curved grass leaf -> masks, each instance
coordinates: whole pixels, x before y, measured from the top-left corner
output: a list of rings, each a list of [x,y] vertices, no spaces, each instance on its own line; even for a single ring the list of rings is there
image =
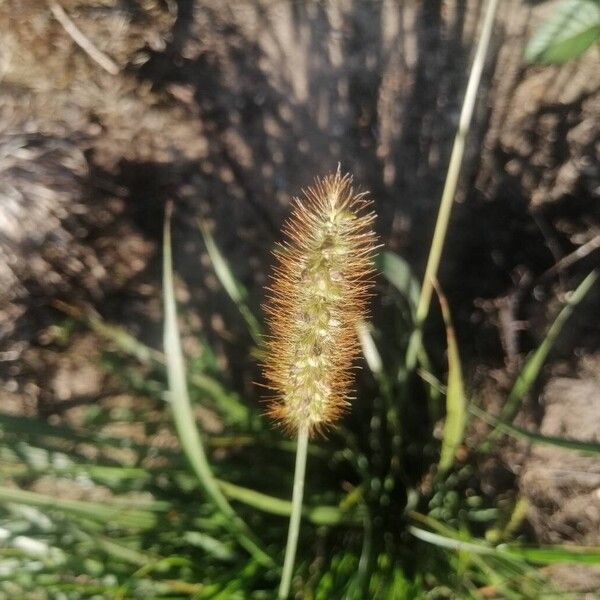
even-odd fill
[[[384,251],[377,255],[375,262],[376,268],[381,271],[385,277],[406,299],[411,310],[411,314],[414,320],[420,293],[420,284],[413,274],[409,264],[402,258],[396,254],[390,251]]]
[[[454,140],[438,210],[435,225],[415,314],[415,327],[411,333],[407,346],[405,362],[406,370],[410,373],[414,371],[423,345],[423,326],[429,313],[434,282],[437,278],[441,259],[449,225],[467,143],[468,134],[473,116],[482,75],[492,36],[499,0],[488,0],[483,13],[480,34],[476,47],[461,108],[457,131]]]
[[[247,292],[243,285],[236,278],[230,268],[226,260],[221,253],[213,237],[203,220],[199,220],[199,227],[211,262],[216,275],[228,295],[235,304],[245,321],[249,331],[255,343],[260,347],[263,338],[261,325],[247,304]]]
[[[385,251],[377,255],[375,262],[376,267],[381,271],[384,276],[402,295],[406,299],[414,326],[416,322],[416,311],[421,291],[420,283],[413,275],[410,265],[401,257],[390,251]],[[420,365],[425,375],[424,380],[430,385],[429,411],[435,421],[439,412],[438,403],[441,398],[438,382],[428,376],[431,370],[429,358],[421,342],[413,346],[414,358]],[[412,358],[408,358],[411,352],[407,351],[407,361],[399,368],[398,380],[402,382],[406,380]],[[414,331],[410,339],[414,344]],[[364,343],[362,352],[365,352]]]
[[[436,288],[446,329],[448,364],[448,376],[446,396],[446,416],[442,441],[441,453],[438,465],[438,471],[441,475],[452,466],[457,449],[462,442],[466,423],[466,401],[460,356],[449,308],[446,298],[436,286]]]
[[[592,564],[596,565],[600,564],[600,547],[589,547],[570,545],[542,546],[538,547],[521,547],[513,545],[505,545],[503,544],[497,547],[498,552],[511,554],[509,556],[522,558],[530,562],[541,564],[549,564],[569,562],[574,563]]]
[[[141,364],[158,366],[161,370],[165,368],[165,357],[163,353],[146,345],[133,336],[122,327],[112,324],[106,323],[99,315],[88,312],[70,304],[58,300],[52,303],[56,309],[83,323],[98,335],[116,346],[121,352],[138,360]],[[237,395],[225,389],[219,381],[207,374],[195,372],[189,378],[190,384],[213,400],[216,408],[224,415],[230,423],[247,423],[249,415],[249,407],[242,404]]]
[[[467,541],[452,537],[445,536],[437,533],[432,532],[413,526],[409,526],[408,530],[412,535],[421,540],[443,548],[468,552],[481,555],[493,555],[498,552],[494,547],[489,546],[482,542]]]
[[[292,506],[292,502],[267,495],[248,488],[241,487],[231,483],[220,480],[217,482],[225,494],[230,498],[236,500],[265,512],[286,517],[290,517]],[[303,517],[309,521],[316,525],[334,525],[354,522],[352,516],[347,513],[336,506],[303,506]],[[355,522],[360,524],[360,519]]]
[[[523,429],[486,413],[477,407],[473,406],[470,409],[472,413],[496,428],[496,429],[514,437],[524,439],[534,443],[538,443],[582,452],[592,454],[600,455],[600,443],[575,440],[570,438],[564,438],[556,436],[548,436]]]
[[[164,468],[145,468],[137,466],[118,466],[73,462],[69,461],[60,466],[47,464],[44,460],[38,464],[27,461],[1,460],[0,465],[0,474],[14,477],[37,474],[74,475],[82,474],[111,486],[126,480],[140,481],[150,479],[162,473]],[[93,444],[100,447],[130,448],[146,453],[159,450],[149,445],[136,444],[121,438],[113,438],[78,430],[62,425],[51,425],[32,417],[21,417],[0,414],[0,427],[10,434],[25,434],[34,438],[33,448],[46,448],[39,440],[43,437],[56,438],[59,442],[63,441],[81,444]],[[289,517],[291,510],[291,503],[255,490],[217,479],[218,485],[227,497],[267,513]],[[342,523],[354,522],[350,513],[335,506],[323,506],[305,507],[304,518],[317,525],[334,525]],[[212,436],[206,441],[209,446],[219,448],[238,447],[254,443],[254,438],[247,436]],[[161,449],[160,453],[171,460],[168,468],[171,473],[179,473],[184,467],[184,463],[178,460],[179,454]],[[279,442],[275,447],[283,451],[289,451],[288,444]],[[61,453],[69,457],[69,452],[61,448]]]
[[[86,325],[101,337],[111,342],[116,346],[124,353],[134,357],[143,364],[150,364],[154,361],[164,363],[164,358],[162,353],[152,348],[141,342],[121,327],[107,323],[97,314],[82,309],[76,306],[67,303],[61,300],[54,300],[53,307],[72,318]]]
[[[149,529],[157,525],[157,516],[154,511],[158,508],[159,512],[164,512],[165,507],[158,507],[141,508],[128,505],[122,502],[118,503],[101,503],[73,500],[19,489],[0,486],[0,502],[20,504],[58,511],[104,524],[114,524],[129,528],[142,529]]]
[[[501,420],[510,421],[516,416],[523,398],[529,391],[537,378],[541,368],[563,327],[575,308],[583,299],[595,283],[598,277],[598,271],[592,271],[580,284],[571,295],[567,303],[560,312],[550,327],[544,339],[540,345],[527,361],[517,378],[508,396],[506,403],[501,412]]]
[[[183,536],[183,541],[200,548],[220,561],[229,562],[233,560],[234,556],[228,546],[211,536],[197,531],[186,531]]]
[[[600,2],[596,0],[565,0],[556,7],[553,13],[535,32],[526,47],[524,57],[526,61],[549,64],[554,63],[562,63],[581,55],[595,42],[600,41]]]
[[[31,447],[54,451],[58,450],[66,455],[76,455],[81,458],[81,454],[73,451],[73,446],[84,445],[93,445],[99,448],[132,450],[142,455],[157,454],[172,461],[171,467],[183,465],[180,454],[170,449],[157,447],[150,444],[137,443],[126,437],[114,437],[83,428],[76,429],[64,424],[53,425],[34,417],[9,415],[0,413],[0,434],[11,436],[20,436],[20,441],[26,440]],[[214,435],[207,439],[207,444],[212,448],[239,448],[243,446],[254,445],[258,442],[254,437],[247,435],[218,436]],[[113,466],[78,464],[73,468],[90,469],[112,469]],[[285,442],[273,442],[273,446],[285,452],[292,452],[292,445]],[[127,466],[113,467],[123,473],[127,472],[136,473],[139,469]],[[56,440],[52,444],[49,440]]]
[[[121,561],[141,567],[151,563],[157,562],[162,559],[161,557],[138,550],[103,536],[88,534],[84,532],[80,532],[81,535],[86,537],[108,555]]]
[[[128,448],[139,449],[141,446],[127,439],[108,436],[90,431],[80,431],[66,425],[53,425],[34,417],[20,416],[0,413],[0,432],[8,434],[21,434],[37,438],[41,436],[55,438],[78,444],[93,444],[100,447]],[[145,447],[146,451],[150,447]]]
[[[569,562],[591,564],[600,564],[600,548],[596,547],[568,546],[563,545],[532,547],[517,546],[512,544],[503,544],[496,546],[492,546],[477,540],[466,541],[454,537],[450,537],[422,529],[411,525],[408,530],[412,535],[421,540],[439,547],[471,553],[478,555],[493,555],[511,560],[524,561],[540,564],[550,564],[562,562]]]
[[[272,565],[272,560],[259,546],[245,523],[234,511],[220,489],[211,469],[201,437],[197,428],[188,391],[186,374],[178,324],[173,281],[170,221],[170,205],[165,216],[163,240],[163,287],[164,309],[164,348],[169,388],[169,394],[175,425],[182,448],[194,471],[203,490],[216,507],[226,518],[227,525],[242,546],[259,562],[266,565]]]
[[[44,475],[71,476],[84,475],[93,480],[99,481],[109,486],[121,483],[126,480],[134,480],[138,482],[149,479],[152,475],[147,471],[140,467],[117,467],[100,465],[78,464],[69,464],[62,466],[36,465],[36,466],[26,463],[13,463],[3,462],[0,466],[0,474],[5,476],[18,477],[37,475]]]

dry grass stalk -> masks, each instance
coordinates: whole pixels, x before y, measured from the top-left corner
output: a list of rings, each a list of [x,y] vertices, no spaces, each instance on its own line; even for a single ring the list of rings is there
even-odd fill
[[[81,49],[93,60],[106,71],[113,75],[119,74],[119,67],[113,60],[95,46],[74,23],[60,4],[54,0],[48,0],[48,5],[53,15],[66,32]]]

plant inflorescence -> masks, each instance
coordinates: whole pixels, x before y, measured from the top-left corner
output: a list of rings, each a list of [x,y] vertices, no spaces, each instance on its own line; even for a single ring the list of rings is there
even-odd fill
[[[269,413],[293,432],[306,425],[310,432],[321,431],[336,420],[348,404],[348,393],[352,380],[352,363],[359,349],[356,334],[356,324],[363,318],[372,281],[372,258],[377,242],[372,226],[375,217],[365,194],[353,191],[351,175],[343,175],[339,171],[316,181],[315,185],[305,190],[303,198],[296,198],[293,213],[284,227],[285,240],[275,251],[277,263],[273,273],[269,299],[266,306],[271,334],[267,342],[267,357],[265,363],[265,375],[276,396],[270,403]]]

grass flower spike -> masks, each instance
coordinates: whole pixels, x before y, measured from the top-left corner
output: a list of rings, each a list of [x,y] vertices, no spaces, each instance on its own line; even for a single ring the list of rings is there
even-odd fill
[[[345,409],[352,380],[352,363],[359,349],[355,326],[364,316],[371,283],[372,261],[376,239],[372,226],[375,215],[369,211],[370,203],[363,194],[354,194],[350,175],[342,176],[339,168],[336,173],[319,180],[304,192],[304,198],[294,199],[295,207],[284,228],[285,241],[275,250],[277,260],[267,308],[271,336],[267,343],[265,374],[270,386],[277,394],[271,402],[269,412],[289,430],[297,433],[297,447],[290,521],[285,556],[278,598],[284,600],[289,596],[299,533],[309,435],[332,424]]]
[[[364,315],[371,282],[373,254],[376,240],[372,225],[375,215],[369,211],[370,203],[363,194],[354,194],[350,175],[342,176],[339,172],[327,176],[305,191],[302,199],[294,199],[294,211],[284,227],[285,241],[274,251],[277,259],[267,307],[271,336],[268,342],[265,375],[277,396],[271,403],[269,413],[293,432],[307,426],[310,433],[323,429],[334,422],[347,405],[347,395],[352,382],[352,363],[358,350],[355,326]]]

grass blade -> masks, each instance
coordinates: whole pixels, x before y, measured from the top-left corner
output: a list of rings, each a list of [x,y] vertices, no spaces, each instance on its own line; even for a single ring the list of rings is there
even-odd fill
[[[129,448],[136,449],[139,447],[127,439],[121,438],[117,438],[86,431],[78,431],[66,425],[52,425],[35,417],[19,416],[0,413],[0,431],[10,434],[21,434],[31,436],[38,438],[41,436],[55,438],[78,444],[92,444],[101,447]]]
[[[530,547],[518,546],[510,544],[502,544],[498,546],[491,546],[481,541],[465,541],[454,537],[450,537],[422,529],[411,525],[409,529],[411,534],[421,540],[439,547],[467,552],[479,555],[493,555],[510,560],[525,561],[540,564],[550,564],[562,562],[571,562],[589,564],[600,564],[600,547],[567,546],[562,545],[552,546]]]
[[[204,533],[196,531],[186,531],[183,536],[183,540],[188,543],[201,548],[207,553],[211,555],[219,561],[228,562],[232,561],[234,556],[229,547],[215,538]]]
[[[82,538],[92,542],[105,553],[112,558],[116,558],[126,563],[142,567],[150,563],[159,562],[162,558],[158,556],[150,554],[134,549],[103,536],[88,534],[82,531],[80,533]]]
[[[32,417],[21,417],[0,414],[0,429],[11,435],[19,434],[34,437],[35,443],[31,446],[39,449],[41,437],[57,438],[57,440],[79,444],[93,444],[99,447],[127,448],[146,453],[159,450],[149,445],[135,444],[126,439],[108,437],[86,431],[79,431],[63,425],[51,425]],[[95,480],[115,482],[131,479],[139,481],[153,477],[162,472],[162,468],[147,469],[142,467],[106,465],[72,462],[59,466],[42,463],[35,465],[28,462],[10,462],[5,460],[0,465],[0,474],[15,476],[22,476],[40,473],[62,475],[71,475],[84,474]],[[289,517],[291,510],[291,502],[222,480],[217,480],[219,487],[227,497],[267,513]],[[332,525],[352,521],[352,517],[345,511],[335,506],[322,505],[312,507],[306,506],[303,515],[309,521],[319,525]],[[244,445],[252,445],[255,440],[250,436],[212,436],[206,440],[208,446],[219,448],[240,447]],[[183,473],[184,464],[178,460],[180,455],[172,451],[161,450],[160,454],[172,460],[168,467],[171,473]],[[290,451],[286,444],[280,443],[273,446],[284,451]],[[69,453],[62,448],[62,452]]]
[[[152,348],[141,342],[121,327],[107,323],[98,315],[62,301],[63,300],[54,300],[53,307],[72,318],[85,324],[93,331],[101,337],[113,343],[124,353],[134,357],[143,364],[150,364],[154,362],[164,363],[164,357],[161,352]]]
[[[169,395],[176,428],[183,450],[191,465],[205,493],[215,506],[226,518],[227,524],[242,546],[261,563],[269,565],[273,562],[254,540],[245,523],[237,516],[220,489],[210,467],[203,443],[196,425],[188,392],[184,361],[180,340],[174,291],[172,264],[170,223],[170,205],[166,213],[164,226],[163,249],[164,336],[164,342],[169,388]]]
[[[554,436],[547,436],[539,433],[531,432],[495,417],[472,405],[470,409],[473,414],[493,426],[497,430],[517,438],[524,439],[534,443],[549,445],[582,452],[590,454],[600,455],[600,443],[582,441]]]
[[[247,292],[243,285],[239,282],[232,272],[226,260],[221,253],[211,233],[203,220],[199,219],[199,226],[207,251],[217,277],[228,295],[235,304],[245,321],[252,338],[259,347],[262,343],[262,329],[257,319],[247,304]]]
[[[32,465],[28,463],[14,463],[3,462],[0,466],[0,474],[15,477],[20,477],[34,475],[46,475],[50,474],[60,476],[72,476],[83,475],[87,476],[91,479],[100,481],[104,483],[118,483],[128,480],[142,481],[151,477],[151,473],[140,467],[118,467],[98,465],[80,464],[70,464],[58,466],[40,465]]]
[[[495,548],[479,542],[469,542],[452,537],[448,537],[440,534],[431,532],[414,526],[410,526],[409,531],[413,536],[421,540],[436,546],[448,549],[463,551],[481,555],[493,555],[498,552]]]
[[[170,468],[184,466],[180,454],[176,451],[147,444],[137,443],[126,437],[114,437],[95,432],[89,429],[81,428],[75,429],[67,425],[52,425],[35,417],[9,415],[0,413],[0,433],[13,439],[16,435],[21,443],[26,440],[29,446],[50,451],[58,450],[67,455],[75,454],[80,458],[79,453],[73,452],[73,448],[79,445],[92,445],[104,449],[125,449],[134,451],[140,454],[137,459],[148,454],[159,455],[172,461]],[[225,448],[246,446],[255,444],[255,439],[250,436],[212,436],[207,441],[209,446],[215,448]],[[133,467],[125,466],[119,466],[119,470],[134,473],[139,470]],[[93,470],[101,466],[81,464],[78,468]],[[276,446],[285,451],[290,451],[284,443]],[[54,443],[48,441],[53,439]]]
[[[422,344],[422,327],[428,315],[434,282],[437,276],[459,178],[467,140],[481,78],[492,34],[493,26],[498,5],[498,0],[488,0],[483,18],[482,29],[471,68],[460,116],[458,128],[454,141],[431,244],[425,272],[416,311],[416,326],[409,341],[406,356],[406,368],[410,372],[415,369]]]
[[[541,368],[561,331],[577,305],[581,302],[598,278],[598,271],[592,271],[581,283],[571,295],[567,302],[550,327],[542,343],[527,361],[516,380],[508,396],[506,403],[501,412],[501,421],[512,421],[518,412],[523,398],[529,391],[537,378]]]
[[[22,504],[39,508],[58,511],[105,524],[109,523],[136,529],[149,529],[155,526],[157,522],[157,516],[154,510],[128,506],[123,503],[100,503],[72,500],[61,497],[57,497],[19,489],[0,486],[0,502]]]
[[[231,499],[239,501],[247,505],[268,513],[282,516],[289,517],[291,513],[292,505],[291,501],[286,500],[267,495],[257,491],[220,480],[218,480],[218,484],[226,495]],[[320,506],[304,506],[302,512],[302,517],[316,525],[335,525],[353,522],[352,516],[347,513],[336,506],[331,506],[324,505]],[[360,520],[355,521],[360,525]]]
[[[466,401],[460,356],[449,308],[446,298],[437,287],[436,288],[446,329],[448,364],[448,376],[446,396],[446,414],[441,451],[438,467],[438,473],[444,474],[453,464],[457,449],[462,442],[466,424],[467,413],[466,408]]]
[[[406,299],[409,305],[413,319],[414,320],[420,293],[420,284],[414,276],[409,264],[402,258],[396,254],[390,251],[384,251],[377,255],[375,262],[376,268],[381,271],[384,276]]]
[[[510,545],[502,545],[498,547],[498,552],[507,553],[512,557],[517,557],[522,558],[530,562],[541,564],[548,564],[569,562],[574,563],[592,564],[596,565],[600,564],[600,547],[588,547],[569,545],[546,546],[536,547],[521,547]]]
[[[122,352],[137,359],[141,364],[158,366],[161,370],[165,368],[165,357],[163,353],[142,343],[121,327],[107,323],[98,315],[83,310],[70,304],[57,300],[53,304],[56,309],[85,324],[98,335],[114,345]],[[247,423],[249,416],[249,408],[241,403],[237,395],[226,390],[221,383],[211,376],[201,373],[194,373],[189,378],[189,383],[213,400],[216,406],[227,418],[232,423]]]
[[[378,254],[375,260],[375,264],[385,277],[400,293],[405,298],[409,308],[413,326],[416,321],[416,311],[421,290],[420,284],[413,274],[409,264],[402,258],[393,252],[388,251]],[[417,359],[425,375],[424,380],[430,385],[429,410],[432,417],[436,421],[439,412],[438,403],[442,396],[437,382],[427,376],[431,370],[429,358],[423,346],[418,349]],[[406,364],[404,363],[399,367],[398,380],[402,382],[406,380],[407,374]],[[363,350],[368,361],[369,357],[366,353],[368,349],[361,339]],[[368,339],[363,340],[368,343]]]

